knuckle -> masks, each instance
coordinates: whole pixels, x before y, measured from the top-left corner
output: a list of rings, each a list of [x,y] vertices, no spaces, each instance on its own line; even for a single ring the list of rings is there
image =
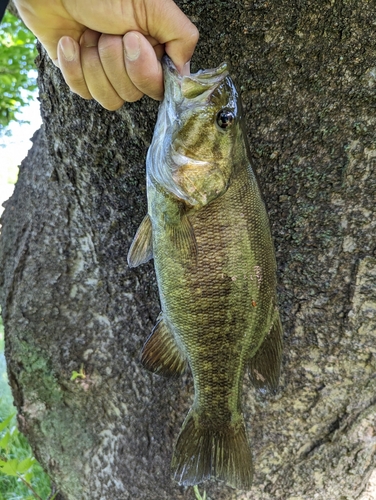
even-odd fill
[[[196,45],[199,39],[199,32],[198,28],[194,25],[192,23],[192,27],[191,38]]]
[[[122,40],[120,36],[104,34],[100,38],[98,44],[98,51],[101,58],[106,58],[113,59],[119,51],[119,49],[122,54]]]

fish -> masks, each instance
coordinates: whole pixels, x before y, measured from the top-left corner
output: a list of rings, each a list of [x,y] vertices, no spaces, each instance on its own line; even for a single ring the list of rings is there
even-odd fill
[[[184,422],[176,443],[171,464],[172,476],[182,486],[193,486],[211,478],[218,479],[237,489],[247,490],[251,488],[254,471],[251,448],[247,437],[241,402],[243,379],[247,370],[252,384],[258,391],[276,391],[280,372],[283,334],[276,294],[276,260],[266,207],[251,163],[241,99],[225,62],[214,69],[203,70],[182,77],[166,54],[162,60],[165,90],[146,162],[148,212],[137,231],[128,253],[128,266],[135,267],[154,259],[161,309],[156,324],[141,350],[141,363],[152,372],[164,376],[179,377],[189,367],[193,376],[194,400]]]

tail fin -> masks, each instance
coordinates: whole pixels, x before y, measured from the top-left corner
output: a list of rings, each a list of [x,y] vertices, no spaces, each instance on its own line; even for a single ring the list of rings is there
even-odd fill
[[[172,461],[172,470],[175,480],[180,484],[186,486],[195,485],[211,477],[211,476],[224,481],[235,488],[249,491],[252,483],[253,473],[252,456],[249,444],[246,436],[244,422],[242,416],[237,424],[229,423],[222,427],[212,428],[200,424],[200,418],[198,412],[192,409],[189,413],[184,423],[176,445]]]

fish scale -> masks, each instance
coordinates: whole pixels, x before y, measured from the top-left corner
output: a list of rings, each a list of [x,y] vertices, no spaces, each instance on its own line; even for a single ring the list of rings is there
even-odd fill
[[[249,489],[252,483],[253,471],[252,457],[245,430],[241,407],[242,380],[248,366],[251,381],[256,388],[275,390],[278,382],[282,349],[282,329],[276,303],[276,264],[267,214],[256,178],[251,168],[240,99],[225,65],[188,76],[181,77],[167,55],[163,60],[165,92],[147,159],[147,182],[148,212],[136,234],[128,255],[128,264],[133,267],[154,258],[162,311],[155,327],[142,349],[141,360],[145,367],[158,374],[177,377],[189,366],[193,377],[195,393],[193,405],[186,418],[176,444],[172,460],[173,477],[182,485],[195,485],[213,476],[238,489]]]

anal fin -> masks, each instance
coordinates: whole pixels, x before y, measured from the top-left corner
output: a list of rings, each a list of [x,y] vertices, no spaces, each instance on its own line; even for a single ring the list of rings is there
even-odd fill
[[[264,389],[265,388],[273,392],[275,392],[278,386],[282,354],[282,338],[283,332],[279,314],[278,311],[270,330],[254,357],[249,362],[249,373],[251,381],[255,388],[260,389]]]
[[[134,238],[128,253],[127,259],[129,267],[136,267],[144,263],[148,262],[153,256],[152,233],[152,226],[149,214],[147,214],[144,218],[139,227]]]
[[[161,313],[155,326],[149,337],[145,343],[141,352],[141,362],[145,368],[159,375],[170,377],[178,377],[185,371],[187,363],[186,358],[184,354],[177,344],[172,332],[163,317]]]

